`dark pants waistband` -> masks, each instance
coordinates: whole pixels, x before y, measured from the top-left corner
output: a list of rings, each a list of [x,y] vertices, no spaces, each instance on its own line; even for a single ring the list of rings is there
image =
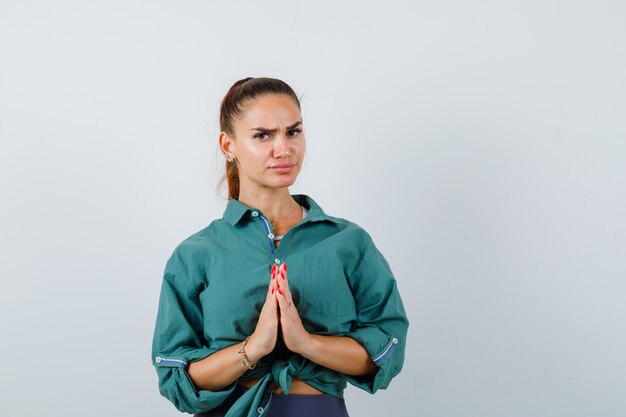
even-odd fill
[[[305,394],[282,394],[272,393],[269,405],[269,410],[264,417],[318,417],[321,415],[327,417],[349,417],[344,399],[326,393],[309,395]],[[194,417],[224,417],[226,413],[238,398],[250,388],[237,384],[236,388],[230,396],[221,404],[212,410],[203,413],[195,414]]]

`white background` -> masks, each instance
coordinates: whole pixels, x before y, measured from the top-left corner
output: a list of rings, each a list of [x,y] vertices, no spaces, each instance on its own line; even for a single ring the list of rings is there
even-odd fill
[[[5,416],[178,416],[176,409],[159,394],[149,352],[163,268],[175,244],[222,215],[226,201],[215,189],[224,163],[217,147],[219,101],[234,82],[249,75],[282,78],[301,95],[308,150],[303,172],[290,192],[310,194],[329,214],[350,219],[368,230],[393,268],[411,322],[404,371],[374,396],[349,385],[345,396],[351,416],[625,416],[626,294],[626,7],[622,1],[313,1],[97,1],[1,1],[0,6],[0,277],[0,415]]]

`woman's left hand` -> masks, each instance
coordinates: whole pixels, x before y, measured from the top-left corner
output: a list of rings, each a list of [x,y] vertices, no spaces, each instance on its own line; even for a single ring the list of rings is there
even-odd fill
[[[275,294],[279,303],[281,331],[284,343],[289,350],[296,353],[301,353],[308,344],[311,334],[304,328],[297,309],[292,299],[287,276],[287,266],[284,262],[277,270],[274,281],[276,288]]]

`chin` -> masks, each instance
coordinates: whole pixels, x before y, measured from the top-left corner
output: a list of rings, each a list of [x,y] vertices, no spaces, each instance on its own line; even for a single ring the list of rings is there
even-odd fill
[[[276,187],[287,187],[293,185],[296,181],[297,176],[292,177],[285,177],[278,179],[280,180],[272,181]]]
[[[294,178],[293,180],[289,181],[283,181],[279,182],[278,187],[287,187],[291,186],[296,182]]]

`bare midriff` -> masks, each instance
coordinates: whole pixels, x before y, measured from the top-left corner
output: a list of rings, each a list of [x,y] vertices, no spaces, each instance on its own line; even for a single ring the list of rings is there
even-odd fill
[[[289,393],[289,394],[312,395],[316,395],[323,394],[323,392],[318,390],[301,380],[293,377]],[[258,378],[247,379],[238,381],[239,384],[250,388],[257,382],[261,379],[257,377]],[[272,392],[278,394],[282,394],[283,392],[282,388],[274,383],[272,383]]]

